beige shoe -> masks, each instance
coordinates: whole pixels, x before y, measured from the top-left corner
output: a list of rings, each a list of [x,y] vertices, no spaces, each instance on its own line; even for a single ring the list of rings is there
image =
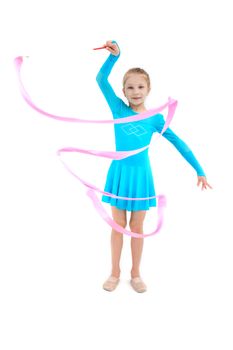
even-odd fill
[[[136,278],[132,278],[130,282],[131,284],[131,285],[136,292],[141,293],[146,292],[147,288],[145,284],[142,280],[141,277],[134,277]]]
[[[105,291],[110,291],[110,292],[116,289],[116,288],[118,284],[120,279],[113,276],[110,276],[104,283],[103,285],[103,289],[107,290]]]

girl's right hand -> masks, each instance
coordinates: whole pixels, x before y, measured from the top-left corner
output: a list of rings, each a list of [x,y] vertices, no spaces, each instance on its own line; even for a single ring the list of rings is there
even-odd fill
[[[113,41],[107,41],[105,45],[107,50],[112,54],[115,56],[118,56],[120,52],[120,50],[117,44],[112,42]]]

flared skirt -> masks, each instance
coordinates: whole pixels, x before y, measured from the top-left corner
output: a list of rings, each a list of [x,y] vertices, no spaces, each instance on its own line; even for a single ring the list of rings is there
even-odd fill
[[[155,190],[152,172],[149,161],[141,165],[130,165],[121,161],[114,160],[111,164],[108,172],[105,186],[104,191],[121,197],[134,198],[146,198],[150,197],[155,196]],[[123,210],[132,211],[147,210],[151,207],[156,207],[156,198],[143,200],[127,200],[112,198],[103,194],[102,201]]]

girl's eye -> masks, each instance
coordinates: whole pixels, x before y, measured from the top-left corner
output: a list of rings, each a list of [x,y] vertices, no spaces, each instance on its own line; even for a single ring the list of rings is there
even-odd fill
[[[133,87],[129,86],[128,89],[133,89]]]
[[[139,89],[143,89],[145,87],[143,86],[139,86]]]

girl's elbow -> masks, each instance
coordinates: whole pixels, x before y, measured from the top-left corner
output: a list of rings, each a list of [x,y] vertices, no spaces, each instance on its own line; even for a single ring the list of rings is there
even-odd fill
[[[96,77],[97,85],[98,83],[99,87],[101,87],[105,85],[105,80],[101,72],[99,72]]]
[[[96,77],[96,80],[99,85],[101,79],[100,72],[99,72]]]

